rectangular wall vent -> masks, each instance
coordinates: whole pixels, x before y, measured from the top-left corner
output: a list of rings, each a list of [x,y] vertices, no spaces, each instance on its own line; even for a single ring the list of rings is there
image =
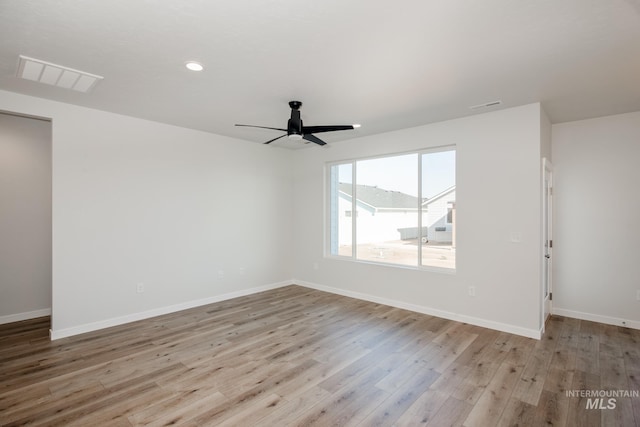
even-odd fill
[[[17,77],[46,84],[77,91],[85,93],[90,91],[103,77],[40,60],[20,55],[17,73]]]
[[[485,103],[472,106],[468,107],[470,108],[468,109],[475,110],[496,106],[503,104],[501,100],[495,100],[497,101],[493,101]]]

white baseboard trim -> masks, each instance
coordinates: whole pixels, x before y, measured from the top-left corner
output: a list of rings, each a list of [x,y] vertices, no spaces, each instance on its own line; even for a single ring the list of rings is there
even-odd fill
[[[42,309],[28,312],[19,313],[8,315],[0,316],[0,324],[5,324],[10,323],[42,317],[51,315],[51,307],[46,309]]]
[[[214,303],[279,288],[285,286],[289,286],[293,283],[290,280],[271,284],[228,293],[206,298],[187,302],[123,316],[90,323],[58,330],[50,330],[50,339],[55,340],[94,331],[154,317]]]
[[[640,321],[629,320],[625,319],[588,313],[577,311],[554,307],[552,307],[552,314],[562,316],[583,320],[591,321],[611,325],[626,327],[634,329],[640,329]]]
[[[475,317],[458,314],[433,308],[375,296],[367,294],[345,290],[294,279],[292,283],[305,287],[344,296],[386,305],[420,313],[465,323],[522,336],[535,339],[540,339],[542,335],[541,330],[529,329]]]

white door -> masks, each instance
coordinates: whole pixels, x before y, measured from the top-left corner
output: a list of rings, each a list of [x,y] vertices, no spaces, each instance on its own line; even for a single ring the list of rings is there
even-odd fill
[[[542,192],[543,196],[542,205],[542,240],[543,251],[542,282],[542,328],[544,332],[544,325],[548,317],[551,313],[552,301],[552,252],[553,248],[552,227],[552,206],[553,188],[552,173],[553,175],[552,164],[545,158],[543,158],[543,179]]]

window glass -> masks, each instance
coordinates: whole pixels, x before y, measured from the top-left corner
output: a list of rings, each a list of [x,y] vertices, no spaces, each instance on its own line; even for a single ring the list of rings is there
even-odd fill
[[[358,260],[374,261],[397,264],[418,266],[418,211],[420,203],[418,197],[418,154],[406,155],[356,161],[356,183],[355,187],[357,216],[356,221],[356,255]]]
[[[456,199],[455,172],[455,150],[421,154],[422,188],[422,228],[423,232],[421,265],[428,266],[450,268],[455,268],[455,203]]]
[[[441,150],[351,161],[329,166],[329,210],[329,255],[348,257],[356,260],[410,266],[420,266],[455,269],[456,215],[456,149]]]

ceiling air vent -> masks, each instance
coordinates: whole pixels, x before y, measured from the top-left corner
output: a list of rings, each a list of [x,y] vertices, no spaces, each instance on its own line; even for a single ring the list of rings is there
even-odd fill
[[[46,84],[77,91],[85,93],[91,90],[103,77],[40,60],[20,55],[17,73],[17,77]]]
[[[485,108],[487,108],[500,105],[502,104],[502,101],[500,100],[495,100],[497,101],[493,101],[485,103],[472,106],[469,107],[469,109],[473,110],[477,110]]]

